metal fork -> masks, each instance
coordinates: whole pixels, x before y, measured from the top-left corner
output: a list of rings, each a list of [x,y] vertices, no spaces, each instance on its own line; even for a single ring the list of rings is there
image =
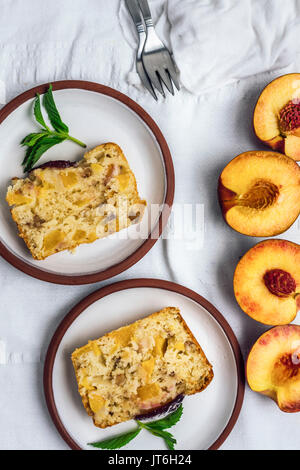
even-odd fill
[[[144,68],[151,82],[164,97],[165,95],[161,82],[163,82],[166,87],[173,96],[174,92],[172,80],[179,91],[180,87],[178,76],[178,70],[169,51],[158,37],[155,31],[149,5],[147,0],[138,0],[143,16],[147,30],[147,37],[144,45],[142,57]]]
[[[137,72],[143,84],[148,90],[157,101],[157,97],[147,74],[146,74],[142,60],[142,54],[147,35],[146,32],[141,13],[137,0],[125,0],[126,5],[136,27],[137,32],[139,37],[139,43],[136,55],[136,66]]]

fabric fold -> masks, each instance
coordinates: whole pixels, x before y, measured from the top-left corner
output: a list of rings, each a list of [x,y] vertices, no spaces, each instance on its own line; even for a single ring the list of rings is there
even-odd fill
[[[198,94],[218,88],[238,80],[263,72],[282,69],[295,61],[295,57],[300,49],[298,38],[300,33],[300,3],[296,0],[292,0],[284,3],[280,0],[187,0],[183,2],[179,0],[168,0],[168,16],[171,26],[171,42],[175,58],[181,73],[181,82],[191,93]]]

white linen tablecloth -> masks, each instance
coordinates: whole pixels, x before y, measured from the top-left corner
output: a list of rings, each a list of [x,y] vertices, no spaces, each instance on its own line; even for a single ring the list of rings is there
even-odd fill
[[[217,204],[216,189],[218,175],[227,162],[241,151],[262,148],[253,134],[251,120],[254,105],[261,89],[272,79],[286,72],[299,71],[298,57],[292,37],[298,26],[298,2],[234,0],[200,1],[154,0],[150,2],[160,33],[172,47],[185,85],[180,92],[156,103],[140,85],[134,70],[134,27],[126,17],[124,6],[117,0],[53,0],[49,2],[45,0],[7,0],[0,5],[0,100],[3,104],[21,92],[38,84],[61,79],[83,79],[99,82],[116,88],[140,103],[159,125],[170,147],[175,165],[176,183],[175,203],[203,204],[205,225],[202,244],[195,246],[188,240],[159,240],[154,247],[137,265],[111,280],[93,285],[71,287],[45,283],[27,276],[0,259],[0,449],[68,449],[51,422],[44,400],[42,385],[43,359],[50,339],[58,324],[71,307],[87,294],[108,283],[135,277],[156,277],[175,281],[195,290],[214,304],[223,314],[235,332],[245,357],[254,340],[267,328],[244,315],[235,302],[232,287],[233,271],[239,257],[258,240],[238,234],[225,225]],[[300,414],[283,414],[272,401],[252,392],[246,387],[245,400],[238,422],[222,448],[227,449],[298,449]],[[230,46],[231,24],[234,43],[243,32],[236,22],[242,17],[248,29],[243,38],[252,41],[254,49],[247,52],[249,60],[245,65],[245,55],[227,54],[220,42],[224,33]],[[199,7],[193,21],[195,44],[191,55],[189,38],[181,45],[189,18],[184,16],[183,5],[194,6]],[[281,237],[299,243],[299,222]],[[213,48],[207,50],[203,41],[209,41],[211,34]],[[256,22],[254,14],[259,2],[261,11]],[[191,77],[190,64],[202,64],[194,68],[195,74]],[[197,32],[197,17],[201,22],[202,30]],[[218,31],[218,16],[222,25]],[[212,27],[204,24],[213,21]],[[263,34],[265,26],[269,34]]]

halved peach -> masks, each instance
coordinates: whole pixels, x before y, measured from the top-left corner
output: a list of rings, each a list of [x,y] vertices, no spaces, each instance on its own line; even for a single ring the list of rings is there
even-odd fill
[[[269,151],[248,151],[237,156],[225,167],[219,179],[218,190],[220,204],[225,221],[235,230],[246,235],[261,237],[273,236],[283,232],[291,226],[300,213],[300,169],[296,162],[285,155]]]
[[[234,275],[234,291],[236,299],[241,308],[247,315],[260,322],[269,325],[282,325],[293,321],[300,306],[299,302],[300,284],[300,245],[285,240],[271,239],[259,243],[252,248],[242,257],[237,266]]]
[[[246,367],[246,374],[248,383],[251,389],[272,398],[278,405],[281,410],[285,412],[300,412],[300,325],[284,325],[282,326],[277,326],[264,333],[256,342],[253,346],[248,357]]]
[[[258,100],[254,111],[253,122],[255,132],[258,138],[273,149],[283,153],[297,161],[300,161],[300,73],[294,73],[282,76],[269,83],[262,92]]]

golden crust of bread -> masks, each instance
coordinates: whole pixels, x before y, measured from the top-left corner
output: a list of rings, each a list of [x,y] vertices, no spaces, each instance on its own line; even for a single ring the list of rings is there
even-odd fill
[[[139,196],[135,177],[120,147],[113,143],[106,143],[98,146],[85,154],[83,159],[74,165],[65,168],[45,167],[33,169],[26,178],[13,178],[7,192],[6,199],[11,208],[12,219],[16,222],[20,237],[23,238],[32,255],[36,259],[41,260],[53,254],[67,249],[73,250],[82,243],[91,243],[98,239],[119,231],[139,222],[143,216],[146,204]]]
[[[182,317],[178,308],[167,307],[142,319],[113,331],[96,340],[90,341],[84,346],[75,350],[72,355],[72,360],[78,385],[78,390],[87,413],[93,417],[94,424],[98,427],[104,428],[133,418],[137,415],[158,407],[172,401],[180,394],[191,395],[202,391],[208,386],[213,377],[213,369],[200,346]]]

